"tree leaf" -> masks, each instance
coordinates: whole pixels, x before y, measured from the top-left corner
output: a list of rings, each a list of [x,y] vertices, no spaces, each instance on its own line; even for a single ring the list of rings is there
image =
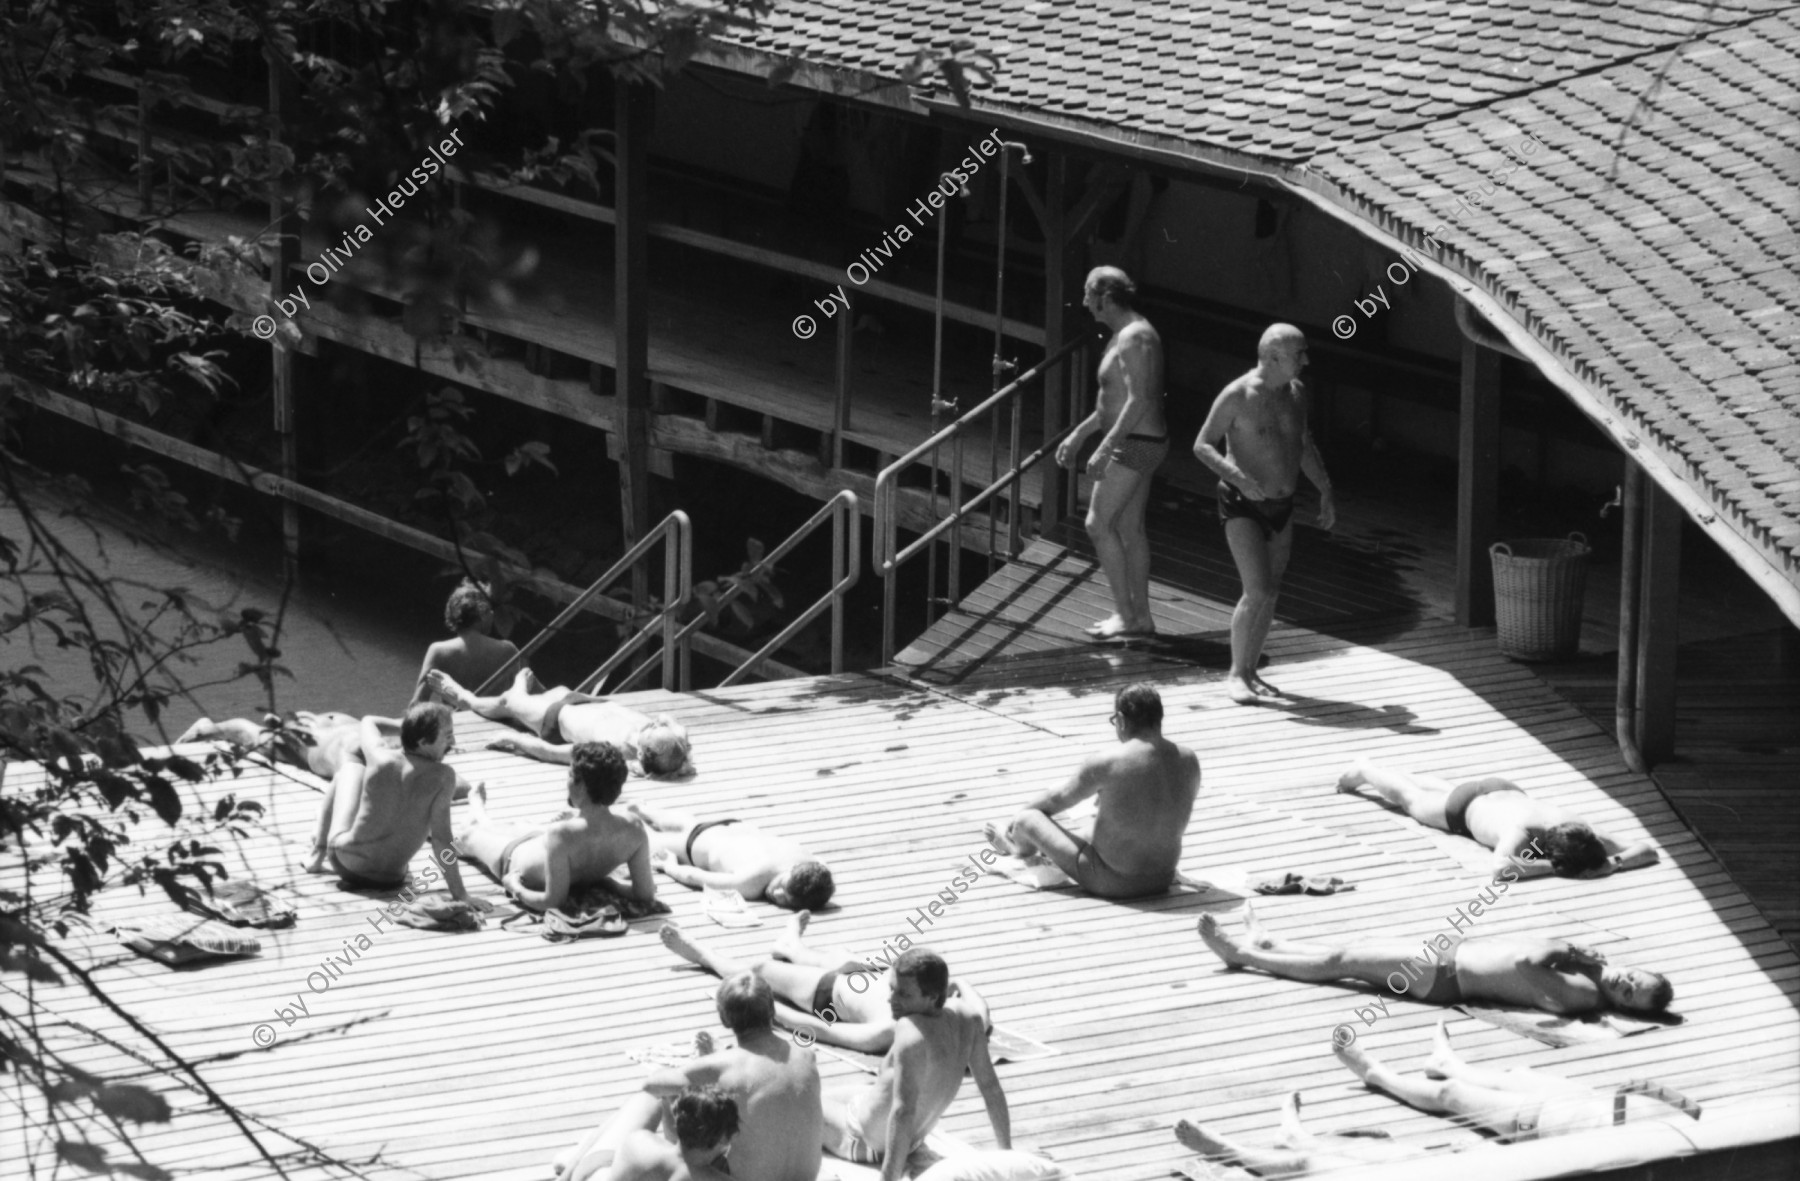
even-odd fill
[[[94,1173],[103,1173],[108,1171],[109,1167],[105,1160],[106,1152],[103,1148],[86,1142],[59,1140],[56,1144],[56,1151],[59,1159]]]

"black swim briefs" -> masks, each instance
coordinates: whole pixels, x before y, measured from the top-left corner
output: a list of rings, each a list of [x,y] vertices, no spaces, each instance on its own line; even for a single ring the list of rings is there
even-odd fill
[[[694,843],[700,835],[710,829],[740,823],[739,819],[731,818],[717,820],[700,822],[693,825],[688,834],[685,844],[687,861],[691,864],[693,860]]]
[[[1231,483],[1221,480],[1218,487],[1218,517],[1222,523],[1237,518],[1249,519],[1261,527],[1265,540],[1272,539],[1288,527],[1294,508],[1294,497],[1266,498],[1259,501],[1251,500]]]
[[[1523,792],[1515,783],[1498,777],[1490,777],[1459,784],[1450,791],[1445,802],[1446,830],[1456,836],[1473,837],[1466,823],[1467,809],[1475,799],[1488,794],[1503,792]]]
[[[567,695],[555,702],[547,708],[540,728],[540,735],[545,741],[555,744],[561,744],[565,741],[560,730],[560,714],[565,707],[569,706],[603,701],[605,698],[571,690]]]

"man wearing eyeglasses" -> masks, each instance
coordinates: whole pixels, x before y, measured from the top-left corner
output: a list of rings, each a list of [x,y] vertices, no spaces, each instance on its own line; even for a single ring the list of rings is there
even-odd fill
[[[1201,777],[1198,758],[1192,750],[1166,739],[1161,732],[1163,709],[1159,694],[1150,684],[1129,684],[1117,693],[1112,721],[1120,746],[1090,755],[1066,784],[1035,799],[1012,819],[1004,832],[990,822],[985,834],[996,849],[1011,856],[1046,858],[1093,895],[1110,898],[1128,898],[1163,893],[1173,882]],[[1065,828],[1055,817],[1094,795],[1099,807],[1090,833]]]

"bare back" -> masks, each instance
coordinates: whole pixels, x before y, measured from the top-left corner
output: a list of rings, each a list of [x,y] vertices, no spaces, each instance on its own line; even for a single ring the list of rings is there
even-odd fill
[[[1130,429],[1135,433],[1150,435],[1167,434],[1163,394],[1163,351],[1160,336],[1147,319],[1140,316],[1121,328],[1108,343],[1098,366],[1096,411],[1103,432],[1110,429],[1126,405],[1129,395],[1134,394],[1143,400],[1143,412]]]
[[[1159,736],[1134,738],[1096,757],[1104,764],[1096,770],[1102,785],[1098,793],[1098,814],[1091,839],[1096,854],[1108,867],[1120,873],[1136,876],[1172,875],[1180,858],[1183,838],[1201,782],[1200,762],[1192,750]]]
[[[896,1058],[907,1054],[908,1079],[916,1100],[912,1127],[918,1142],[922,1142],[957,1095],[965,1072],[976,1067],[976,1055],[987,1056],[987,1019],[984,1007],[970,997],[951,997],[939,1012],[922,1016],[908,1015],[896,1022],[895,1039],[874,1081],[850,1100],[850,1110],[871,1145],[885,1144],[894,1097]]]
[[[424,844],[437,809],[448,809],[448,795],[454,790],[455,772],[442,763],[397,751],[381,753],[365,772],[357,814],[349,830],[332,839],[332,848],[346,857],[354,870],[374,876],[404,876],[408,863]]]
[[[738,1106],[740,1125],[731,1147],[731,1175],[739,1181],[815,1181],[820,1169],[823,1125],[822,1086],[814,1053],[770,1032],[750,1049],[742,1047],[709,1055],[689,1068],[690,1077],[704,1078],[731,1093]]]
[[[1499,853],[1510,855],[1516,854],[1534,838],[1559,824],[1577,820],[1574,815],[1555,805],[1536,800],[1521,791],[1501,791],[1478,796],[1469,803],[1463,820],[1475,840]]]
[[[1278,498],[1292,495],[1297,487],[1306,437],[1308,396],[1304,383],[1297,378],[1280,387],[1269,387],[1254,368],[1231,383],[1221,394],[1202,429],[1201,439],[1209,443],[1223,435],[1229,456],[1245,474],[1256,480],[1267,497]]]
[[[474,691],[518,653],[515,644],[476,632],[465,632],[452,639],[433,643],[428,648],[415,690],[414,702],[437,700],[453,703],[433,692],[425,679],[432,670],[441,670],[458,683]]]
[[[638,880],[640,865],[647,880],[649,873],[649,837],[640,819],[609,814],[591,819],[579,816],[554,822],[541,835],[520,843],[508,868],[519,873],[522,884],[531,889],[552,889],[552,878],[559,878],[565,890],[576,889],[606,877],[621,865],[631,864],[634,883]]]
[[[777,874],[784,872],[806,856],[798,844],[770,833],[745,821],[706,828],[693,842],[692,865],[703,870],[736,875]]]

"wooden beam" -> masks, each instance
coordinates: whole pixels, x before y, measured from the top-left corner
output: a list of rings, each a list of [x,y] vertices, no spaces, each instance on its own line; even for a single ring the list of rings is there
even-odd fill
[[[122,418],[16,377],[12,388],[19,397],[37,407],[237,485],[290,502],[456,566],[467,566],[472,558],[496,561],[519,583],[562,605],[573,601],[583,590],[531,568],[516,566],[494,556],[452,542],[290,480]],[[703,631],[691,636],[694,651],[734,666],[745,662],[753,653]],[[612,620],[629,621],[637,617],[630,605],[602,595],[588,603],[587,610]],[[812,674],[769,658],[757,667],[770,677],[800,677]]]
[[[1069,159],[1067,153],[1057,149],[1049,155],[1045,202],[1040,209],[1045,245],[1044,346],[1047,354],[1054,354],[1065,343],[1066,311],[1063,305],[1068,297],[1071,259],[1079,257],[1080,251],[1071,251],[1065,221]],[[1045,440],[1054,437],[1065,425],[1066,392],[1071,368],[1061,362],[1044,373],[1041,386],[1043,431]],[[1038,513],[1040,533],[1061,520],[1064,471],[1053,459],[1043,461]]]
[[[273,427],[279,441],[281,475],[285,480],[299,482],[298,403],[294,356],[278,331],[270,338]],[[269,276],[269,310],[279,311],[284,286],[299,264],[301,227],[299,216],[281,175],[272,176],[268,194],[270,223],[277,235]],[[264,54],[268,75],[269,121],[278,142],[286,113],[298,113],[293,74],[275,52]],[[301,538],[299,508],[291,499],[282,499],[284,575],[291,580],[299,574]],[[147,106],[140,111],[147,126]],[[148,193],[147,176],[139,179]]]
[[[649,291],[647,258],[648,190],[647,146],[650,134],[651,88],[618,79],[615,83],[617,225],[615,233],[615,292],[616,392],[619,422],[622,525],[627,549],[648,534],[652,524],[648,465],[650,413],[648,379]],[[647,572],[641,564],[633,573],[633,602],[641,606],[648,600]]]
[[[1636,743],[1648,767],[1671,759],[1675,750],[1676,664],[1679,639],[1678,614],[1682,512],[1670,496],[1653,482],[1645,480],[1641,587],[1638,625]]]
[[[1462,345],[1461,401],[1459,423],[1455,619],[1464,627],[1491,626],[1495,619],[1493,580],[1489,547],[1495,542],[1500,443],[1501,355],[1464,338]]]

